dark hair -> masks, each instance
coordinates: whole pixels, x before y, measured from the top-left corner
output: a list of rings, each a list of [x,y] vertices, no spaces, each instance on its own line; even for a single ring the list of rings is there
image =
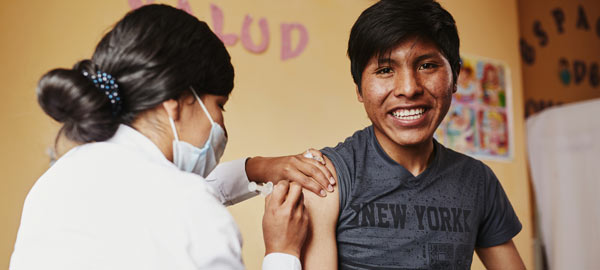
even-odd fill
[[[405,39],[413,36],[422,37],[432,40],[438,47],[449,62],[453,73],[454,84],[460,71],[459,38],[454,19],[440,4],[432,0],[381,0],[362,12],[352,28],[348,44],[348,55],[351,61],[351,72],[355,83],[361,92],[361,83],[362,73],[369,60],[374,56],[382,57]]]
[[[166,5],[147,5],[130,12],[113,27],[99,42],[91,60],[84,60],[76,63],[72,69],[55,69],[48,72],[40,79],[37,91],[38,101],[43,110],[54,119],[64,124],[60,131],[69,139],[78,142],[104,141],[112,137],[121,123],[130,125],[139,113],[155,107],[164,101],[179,98],[193,87],[198,95],[207,94],[228,96],[233,88],[234,70],[228,53],[224,45],[205,23],[183,11]],[[99,70],[112,75],[116,80],[123,105],[119,114],[113,115],[109,98],[92,83],[83,73],[95,74]]]

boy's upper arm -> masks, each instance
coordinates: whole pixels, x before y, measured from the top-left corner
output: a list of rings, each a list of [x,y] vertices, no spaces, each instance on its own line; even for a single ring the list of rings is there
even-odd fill
[[[524,264],[512,240],[509,240],[508,242],[498,245],[490,247],[484,248],[477,248],[476,250],[477,254],[487,269],[525,269]]]
[[[302,261],[303,269],[309,270],[314,269],[337,269],[337,255],[336,232],[337,221],[339,212],[339,189],[336,184],[332,193],[328,193],[326,197],[320,197],[308,190],[304,190],[304,203],[310,217],[309,232],[302,253]],[[331,161],[325,156],[326,166],[337,180],[336,170]]]

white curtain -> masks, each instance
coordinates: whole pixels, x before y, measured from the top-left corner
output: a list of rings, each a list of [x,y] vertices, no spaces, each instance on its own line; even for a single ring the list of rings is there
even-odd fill
[[[546,248],[549,269],[600,269],[600,99],[548,109],[537,115],[529,117],[527,121],[527,136],[529,161],[539,217],[542,242]]]

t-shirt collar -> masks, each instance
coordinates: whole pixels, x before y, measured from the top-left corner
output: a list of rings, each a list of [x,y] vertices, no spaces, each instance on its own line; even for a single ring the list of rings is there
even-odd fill
[[[372,139],[372,145],[380,155],[382,157],[389,163],[393,164],[394,166],[398,166],[402,168],[402,169],[408,176],[414,180],[424,179],[428,175],[430,175],[437,169],[441,154],[442,156],[441,146],[434,137],[433,142],[434,146],[433,153],[433,159],[431,162],[423,172],[417,176],[413,176],[412,173],[405,168],[390,157],[383,149],[379,143],[374,133],[374,128],[372,124],[368,129]]]

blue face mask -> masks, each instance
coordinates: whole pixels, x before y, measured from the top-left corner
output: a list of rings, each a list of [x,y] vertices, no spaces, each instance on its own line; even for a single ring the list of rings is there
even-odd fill
[[[175,139],[173,142],[173,162],[177,167],[183,171],[194,173],[206,178],[217,165],[224,152],[227,141],[227,138],[224,130],[218,123],[214,122],[208,111],[201,100],[196,93],[192,91],[193,94],[205,112],[212,125],[209,137],[203,147],[199,148],[188,143],[179,140],[173,119],[169,118]]]

